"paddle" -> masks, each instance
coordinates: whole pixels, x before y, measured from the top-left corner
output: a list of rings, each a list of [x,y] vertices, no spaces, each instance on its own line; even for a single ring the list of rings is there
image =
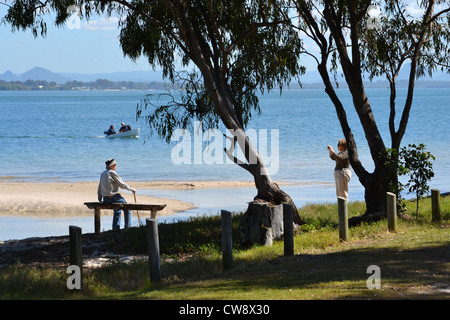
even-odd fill
[[[143,226],[141,224],[139,213],[138,209],[137,211],[136,209],[138,218],[139,226]],[[135,203],[137,203],[136,196],[136,192],[133,192],[135,201]]]

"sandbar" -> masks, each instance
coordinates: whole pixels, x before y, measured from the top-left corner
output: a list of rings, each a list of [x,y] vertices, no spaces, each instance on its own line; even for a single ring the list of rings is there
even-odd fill
[[[98,182],[94,181],[78,182],[39,182],[0,180],[0,216],[18,216],[51,217],[86,216],[93,215],[93,211],[85,206],[83,202],[97,202],[97,192]],[[187,211],[196,207],[191,203],[178,200],[155,197],[139,194],[144,190],[159,189],[182,190],[191,189],[224,188],[254,187],[254,181],[148,181],[144,182],[140,181],[132,182],[125,182],[137,190],[136,197],[138,203],[153,204],[167,204],[166,208],[158,213],[158,215],[170,215],[178,212]],[[121,195],[125,198],[128,203],[136,203],[132,193],[125,190],[120,190]]]

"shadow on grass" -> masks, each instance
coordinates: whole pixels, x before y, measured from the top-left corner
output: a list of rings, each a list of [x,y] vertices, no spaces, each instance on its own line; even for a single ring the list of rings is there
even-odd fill
[[[163,274],[163,283],[156,286],[148,283],[148,264],[143,262],[129,266],[119,265],[91,272],[89,284],[95,287],[79,295],[71,295],[65,287],[67,274],[45,269],[36,272],[29,269],[10,271],[10,277],[0,278],[7,291],[0,290],[0,296],[6,299],[16,298],[35,299],[49,298],[54,299],[68,298],[81,299],[102,297],[108,299],[229,299],[345,299],[449,299],[450,244],[439,243],[418,249],[386,248],[361,248],[323,254],[301,254],[287,257],[281,256],[269,260],[257,262],[249,262],[242,258],[234,260],[234,268],[226,272],[222,272],[220,259],[209,260],[205,257],[199,256],[194,258],[195,267],[211,268],[209,276],[200,276],[176,278],[178,274]],[[366,281],[371,274],[366,269],[371,265],[377,265],[381,271],[381,290],[367,290]],[[191,268],[189,264],[193,261],[176,262],[178,271]],[[105,291],[99,287],[110,288]]]
[[[449,298],[448,290],[450,289],[449,276],[450,244],[440,245],[418,249],[406,250],[399,248],[357,249],[317,255],[303,254],[287,257],[279,257],[264,263],[244,266],[244,261],[235,261],[236,268],[219,277],[225,279],[214,286],[223,294],[224,289],[234,293],[238,286],[242,292],[265,289],[284,290],[304,289],[311,290],[328,290],[329,294],[324,295],[319,299],[373,298],[376,293],[381,298]],[[367,268],[371,265],[379,266],[381,273],[381,290],[368,290],[367,285],[367,280],[373,273],[367,273]],[[216,290],[209,286],[207,290]]]

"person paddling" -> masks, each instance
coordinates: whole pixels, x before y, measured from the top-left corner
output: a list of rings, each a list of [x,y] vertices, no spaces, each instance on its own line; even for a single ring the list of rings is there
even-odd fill
[[[104,131],[104,134],[108,135],[108,136],[113,134],[117,134],[116,133],[115,129],[113,125],[111,125],[109,129],[110,130]]]
[[[119,129],[119,133],[120,133],[124,132],[129,131],[131,130],[131,126],[130,125],[126,125],[123,121],[121,124],[121,128]]]

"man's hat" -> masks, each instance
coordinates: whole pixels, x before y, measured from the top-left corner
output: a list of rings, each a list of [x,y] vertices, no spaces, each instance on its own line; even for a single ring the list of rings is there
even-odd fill
[[[106,168],[108,168],[112,166],[113,165],[117,164],[117,162],[113,159],[109,159],[104,163],[106,164]]]

